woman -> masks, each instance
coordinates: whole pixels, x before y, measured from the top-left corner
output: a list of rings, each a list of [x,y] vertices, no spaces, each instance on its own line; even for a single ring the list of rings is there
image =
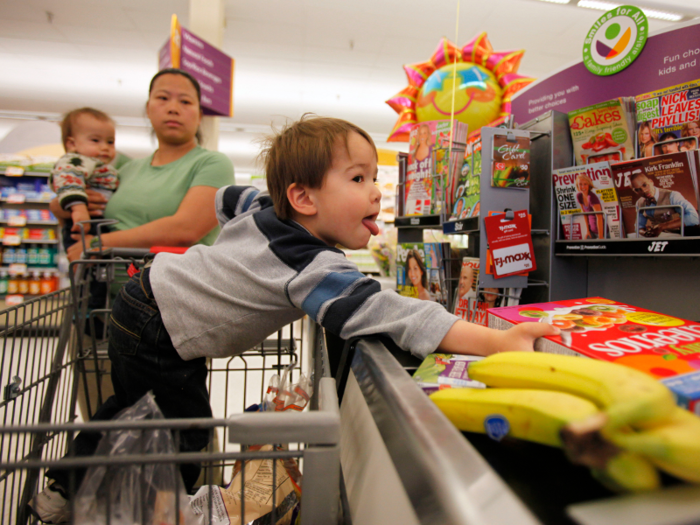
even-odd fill
[[[594,186],[590,178],[586,175],[582,173],[576,177],[576,187],[578,191],[576,195],[576,199],[583,211],[591,214],[586,216],[586,233],[583,239],[599,239],[604,233],[604,218],[602,213],[597,213],[593,214],[592,212],[602,212],[602,206],[598,197],[592,190]]]
[[[656,142],[656,139],[654,135],[649,120],[641,123],[638,131],[639,149],[639,157],[649,157],[654,155],[653,147]]]
[[[681,149],[687,151],[700,148],[699,147],[698,141],[700,141],[700,121],[692,121],[684,124],[681,129],[681,137],[685,138],[689,138],[689,140],[685,141]]]
[[[417,293],[417,298],[423,300],[433,300],[427,289],[427,272],[419,251],[415,249],[411,249],[408,253],[406,261],[406,274]]]
[[[430,128],[428,124],[421,124],[418,130],[416,143],[416,147],[414,151],[414,157],[416,161],[422,161],[430,156],[432,149],[430,142],[431,134]]]
[[[203,149],[198,144],[199,127],[202,119],[201,94],[198,82],[186,72],[176,69],[166,69],[157,73],[151,81],[146,111],[158,141],[158,149],[149,157],[128,162],[120,169],[120,186],[106,205],[103,197],[95,192],[89,193],[89,207],[91,215],[120,221],[113,226],[114,231],[101,235],[103,246],[112,247],[190,246],[199,242],[211,245],[218,232],[214,201],[217,189],[235,182],[232,163],[224,154]],[[68,260],[78,259],[83,251],[82,243],[77,243],[67,249]],[[55,199],[51,204],[52,211],[58,216],[65,216]],[[86,244],[94,242],[88,234]]]
[[[479,298],[479,302],[483,304],[486,309],[491,308],[498,307],[502,305],[503,299],[502,295],[502,290],[498,288],[484,288],[480,294]]]

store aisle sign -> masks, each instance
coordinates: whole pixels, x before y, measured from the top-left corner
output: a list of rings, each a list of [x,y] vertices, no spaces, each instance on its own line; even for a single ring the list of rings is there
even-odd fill
[[[174,68],[179,68],[189,73],[199,82],[201,90],[201,104],[204,114],[231,117],[233,116],[233,89],[234,67],[235,61],[230,57],[180,25],[175,14],[173,15],[171,25],[171,34],[159,53],[159,69]]]
[[[648,34],[648,22],[644,13],[637,7],[626,5],[617,7],[603,14],[595,23],[586,36],[583,47],[583,63],[590,72],[600,76],[612,75],[621,71],[631,65],[641,52],[646,42]]]

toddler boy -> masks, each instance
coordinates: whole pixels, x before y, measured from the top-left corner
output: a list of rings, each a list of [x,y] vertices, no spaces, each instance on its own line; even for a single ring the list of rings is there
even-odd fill
[[[71,233],[80,233],[78,222],[91,219],[87,205],[88,201],[86,189],[96,190],[108,199],[117,188],[119,183],[117,170],[109,164],[115,158],[115,126],[111,118],[103,112],[89,107],[85,107],[71,111],[65,115],[61,123],[62,139],[66,154],[61,157],[54,166],[50,180],[62,209],[71,211],[71,220],[64,225],[63,238],[66,249],[75,242],[71,237]]]
[[[355,250],[366,246],[371,235],[377,235],[381,193],[376,185],[377,153],[370,135],[351,123],[333,118],[305,117],[269,139],[264,157],[269,195],[250,187],[228,186],[217,191],[216,206],[222,229],[213,246],[194,245],[183,255],[160,253],[124,286],[115,300],[110,321],[109,353],[115,394],[95,413],[94,419],[109,419],[152,390],[165,418],[211,417],[206,384],[206,359],[240,354],[286,325],[307,315],[340,338],[382,333],[389,335],[399,346],[422,358],[438,349],[445,352],[484,355],[510,350],[532,350],[534,338],[557,333],[557,329],[542,323],[523,323],[503,332],[461,321],[438,304],[400,296],[391,290],[381,291],[379,282],[364,276],[336,245]],[[69,473],[51,469],[46,476],[56,481],[34,499],[31,506],[43,517],[41,506],[58,516]],[[207,445],[208,433],[195,430],[181,433],[181,451],[199,451]],[[100,435],[81,433],[75,440],[76,455],[93,454]],[[197,479],[199,466],[189,465],[181,468],[188,491]]]

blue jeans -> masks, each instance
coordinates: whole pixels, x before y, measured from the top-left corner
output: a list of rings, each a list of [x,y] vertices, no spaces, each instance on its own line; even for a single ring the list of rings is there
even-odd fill
[[[203,418],[212,416],[206,384],[207,369],[205,357],[184,361],[178,354],[162,321],[161,315],[152,293],[149,277],[150,267],[146,267],[130,279],[123,287],[115,300],[110,319],[110,331],[108,352],[111,363],[111,377],[115,394],[109,398],[97,410],[91,420],[108,420],[113,418],[122,410],[131,406],[149,391],[153,391],[155,399],[165,418]],[[180,450],[193,452],[202,450],[209,442],[209,430],[194,429],[180,432]],[[72,443],[76,456],[93,455],[102,434],[91,432],[81,432]],[[199,476],[200,466],[193,464],[182,464],[181,469],[186,489],[190,491]],[[70,471],[52,469],[45,474],[68,489],[70,482]],[[76,472],[75,487],[77,491],[85,470]]]

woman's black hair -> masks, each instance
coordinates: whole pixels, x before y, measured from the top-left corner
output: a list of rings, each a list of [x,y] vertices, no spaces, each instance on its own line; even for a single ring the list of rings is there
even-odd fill
[[[189,73],[183,70],[176,68],[168,68],[158,71],[152,78],[149,85],[149,96],[153,89],[156,79],[166,74],[171,74],[183,76],[189,80],[195,89],[199,106],[201,111],[201,89],[198,81]],[[201,128],[198,128],[195,137],[198,143],[202,144],[202,137]]]
[[[417,249],[410,249],[407,255],[406,262],[406,272],[408,273],[410,259],[415,259],[421,271],[421,283],[423,288],[427,289],[427,272],[420,253]]]

